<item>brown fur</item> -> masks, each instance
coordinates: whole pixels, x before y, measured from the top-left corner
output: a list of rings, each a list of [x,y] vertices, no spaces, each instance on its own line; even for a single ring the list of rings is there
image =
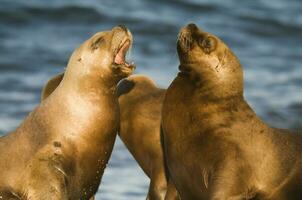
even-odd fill
[[[125,66],[116,66],[113,61],[117,50],[122,42],[127,39],[132,40],[132,36],[128,30],[119,26],[110,31],[98,33],[81,45],[72,55],[69,61],[63,80],[54,92],[31,112],[16,130],[0,138],[0,197],[27,200],[69,200],[79,199],[87,200],[96,193],[103,173],[111,153],[119,123],[119,111],[117,99],[115,92],[116,85],[120,79],[128,75],[133,70]]]
[[[211,199],[220,200],[254,199],[287,200],[295,200],[302,199],[302,167],[301,163],[302,143],[302,134],[297,132],[288,130],[282,130],[270,127],[260,120],[244,99],[243,94],[243,74],[241,66],[237,58],[232,52],[218,37],[200,30],[193,23],[181,29],[177,47],[180,61],[179,73],[167,90],[162,111],[162,124],[164,135],[165,153],[169,172],[183,200]]]
[[[61,82],[64,76],[64,73],[61,73],[51,78],[46,84],[43,88],[41,94],[41,101],[45,100],[50,94],[54,92],[54,91],[58,86]],[[95,199],[94,196],[89,199],[89,200],[93,200]]]
[[[168,185],[165,171],[163,151],[162,149],[160,131],[161,111],[165,90],[158,88],[152,80],[145,76],[141,75],[135,75],[123,80],[118,86],[119,105],[120,105],[121,118],[119,135],[122,140],[141,167],[150,179],[149,193],[147,199],[150,200],[173,200],[178,199],[176,190],[172,183],[170,183],[169,190],[169,194],[167,197],[166,194]]]
[[[120,112],[120,128],[119,135],[122,140],[136,160],[150,179],[149,193],[147,199],[150,200],[155,200],[159,199],[172,200],[177,199],[177,192],[172,182],[168,183],[165,172],[163,153],[160,138],[160,133],[161,109],[165,90],[158,88],[152,80],[145,76],[141,75],[135,75],[123,80],[118,84],[117,93],[119,98]],[[55,76],[49,80],[43,89],[41,99],[43,100],[51,94],[60,83],[63,78],[64,72]],[[168,189],[168,194],[166,194]]]

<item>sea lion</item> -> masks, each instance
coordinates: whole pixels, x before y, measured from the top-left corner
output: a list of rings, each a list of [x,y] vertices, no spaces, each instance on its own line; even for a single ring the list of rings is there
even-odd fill
[[[162,146],[161,143],[160,127],[161,119],[161,111],[163,100],[165,93],[165,89],[158,88],[152,80],[146,76],[142,75],[133,75],[121,81],[118,85],[117,93],[119,97],[120,115],[120,124],[119,135],[122,140],[135,159],[148,177],[150,178],[149,190],[147,200],[174,200],[178,199],[176,190],[172,183],[169,183],[169,195],[166,196],[168,185],[167,176],[165,170],[165,166]]]
[[[63,200],[76,199],[87,200],[96,193],[113,147],[119,125],[119,111],[118,102],[115,91],[119,80],[131,74],[135,67],[125,62],[125,55],[132,43],[132,36],[129,30],[123,26],[117,26],[110,31],[100,32],[93,36],[74,51],[68,63],[63,80],[51,95],[40,103],[26,118],[15,131],[0,138],[0,199],[45,200]]]
[[[209,199],[222,200],[256,199],[285,200],[295,200],[302,199],[302,132],[273,128],[264,123],[254,112],[243,97],[243,72],[239,61],[234,54],[223,41],[216,36],[201,30],[194,24],[189,24],[180,31],[177,47],[180,63],[179,69],[180,71],[167,90],[162,108],[162,124],[165,152],[169,173],[180,195],[183,200]]]
[[[122,80],[118,85],[117,90],[117,95],[119,99],[120,113],[120,122],[119,135],[122,140],[130,152],[143,170],[150,179],[150,185],[147,199],[150,200],[164,199],[169,200],[174,200],[178,199],[178,194],[172,182],[167,180],[167,176],[165,170],[163,154],[160,135],[161,109],[165,93],[165,89],[158,88],[154,82],[149,78],[143,75],[134,75]],[[41,99],[44,100],[51,94],[60,83],[65,73],[61,73],[50,79],[44,87],[42,92]]]

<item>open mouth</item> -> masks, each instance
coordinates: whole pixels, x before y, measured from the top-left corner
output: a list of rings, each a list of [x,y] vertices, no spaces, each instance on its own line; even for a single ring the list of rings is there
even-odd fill
[[[131,41],[128,39],[121,43],[121,44],[116,54],[114,59],[114,63],[117,65],[121,65],[125,66],[129,68],[134,68],[134,64],[133,62],[129,63],[126,60],[126,56],[129,49],[131,45]]]

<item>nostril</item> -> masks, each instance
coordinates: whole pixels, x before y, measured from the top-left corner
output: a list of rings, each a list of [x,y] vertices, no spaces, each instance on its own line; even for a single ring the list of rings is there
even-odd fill
[[[118,25],[118,27],[119,27],[125,31],[127,32],[128,29],[127,28],[125,25]]]
[[[192,23],[191,23],[186,26],[192,31],[197,30],[197,28],[196,24]]]

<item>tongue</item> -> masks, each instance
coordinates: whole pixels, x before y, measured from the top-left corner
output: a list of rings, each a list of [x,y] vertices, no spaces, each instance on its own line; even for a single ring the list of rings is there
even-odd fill
[[[128,41],[126,41],[120,49],[117,54],[114,60],[115,63],[118,64],[124,64],[125,62],[125,57],[128,49],[130,45],[130,42]]]

